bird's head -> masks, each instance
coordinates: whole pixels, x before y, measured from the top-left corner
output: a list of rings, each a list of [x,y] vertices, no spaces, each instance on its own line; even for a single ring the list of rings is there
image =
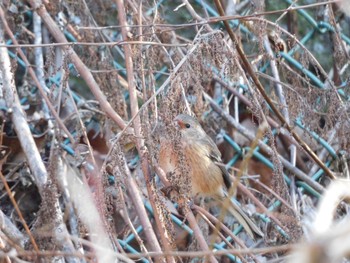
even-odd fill
[[[185,114],[180,114],[174,119],[175,125],[178,128],[182,135],[189,139],[196,139],[201,137],[206,134],[205,133],[198,121],[193,117],[189,115]]]

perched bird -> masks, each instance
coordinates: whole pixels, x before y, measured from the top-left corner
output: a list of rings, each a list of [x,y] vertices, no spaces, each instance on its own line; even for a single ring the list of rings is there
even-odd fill
[[[179,130],[181,134],[180,148],[183,152],[183,155],[189,167],[189,175],[192,181],[192,195],[196,196],[211,197],[222,202],[227,195],[225,189],[230,189],[232,182],[228,173],[221,159],[221,154],[213,140],[208,136],[196,119],[186,114],[179,114],[174,120],[176,126]],[[173,145],[168,142],[162,142],[159,157],[159,164],[165,173],[174,173],[178,167],[179,154],[174,149]],[[231,200],[228,210],[245,229],[250,236],[254,238],[253,232],[263,237],[262,232],[254,223],[243,211],[238,205]]]

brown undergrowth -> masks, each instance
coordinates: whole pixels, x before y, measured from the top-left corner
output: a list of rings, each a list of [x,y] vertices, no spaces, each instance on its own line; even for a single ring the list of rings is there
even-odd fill
[[[300,1],[298,6],[289,6],[288,1],[222,1],[224,13],[218,16],[217,6],[209,1],[59,1],[8,1],[1,4],[0,21],[0,122],[1,126],[0,177],[0,262],[52,262],[57,260],[71,262],[194,262],[283,262],[295,248],[292,260],[304,262],[342,262],[349,254],[347,239],[348,193],[344,186],[348,184],[349,128],[348,92],[349,68],[349,14],[343,4]],[[264,233],[263,237],[250,238],[231,215],[221,216],[221,208],[216,201],[191,195],[190,168],[181,151],[180,135],[172,122],[179,113],[193,114],[217,145],[235,186],[232,197]],[[161,140],[171,141],[179,155],[180,165],[174,173],[165,174],[158,165]],[[324,228],[320,227],[325,208],[333,217],[324,217]],[[337,221],[341,219],[345,229],[343,234]],[[328,252],[322,261],[323,250]],[[229,21],[229,30],[223,21]]]

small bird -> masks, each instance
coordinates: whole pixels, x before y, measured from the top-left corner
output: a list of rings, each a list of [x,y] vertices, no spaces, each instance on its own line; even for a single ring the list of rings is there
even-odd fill
[[[232,182],[229,174],[221,160],[221,154],[215,143],[206,133],[196,119],[186,114],[179,114],[174,120],[176,127],[180,130],[181,138],[180,148],[183,152],[183,155],[186,160],[189,167],[189,175],[192,180],[192,195],[197,196],[210,197],[222,202],[227,195],[225,189],[230,189]],[[172,144],[168,142],[161,142],[159,158],[159,164],[165,173],[174,173],[177,169],[179,157]],[[231,200],[228,210],[244,228],[251,237],[254,238],[253,232],[263,237],[262,232],[254,223],[243,211],[238,205]]]

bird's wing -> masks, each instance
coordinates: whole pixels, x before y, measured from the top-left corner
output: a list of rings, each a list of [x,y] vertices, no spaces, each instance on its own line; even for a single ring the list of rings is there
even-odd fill
[[[210,148],[209,158],[221,169],[224,182],[227,189],[228,191],[232,185],[232,182],[229,174],[223,163],[222,164],[221,154],[216,144],[208,137],[208,145],[209,143],[211,147]]]

